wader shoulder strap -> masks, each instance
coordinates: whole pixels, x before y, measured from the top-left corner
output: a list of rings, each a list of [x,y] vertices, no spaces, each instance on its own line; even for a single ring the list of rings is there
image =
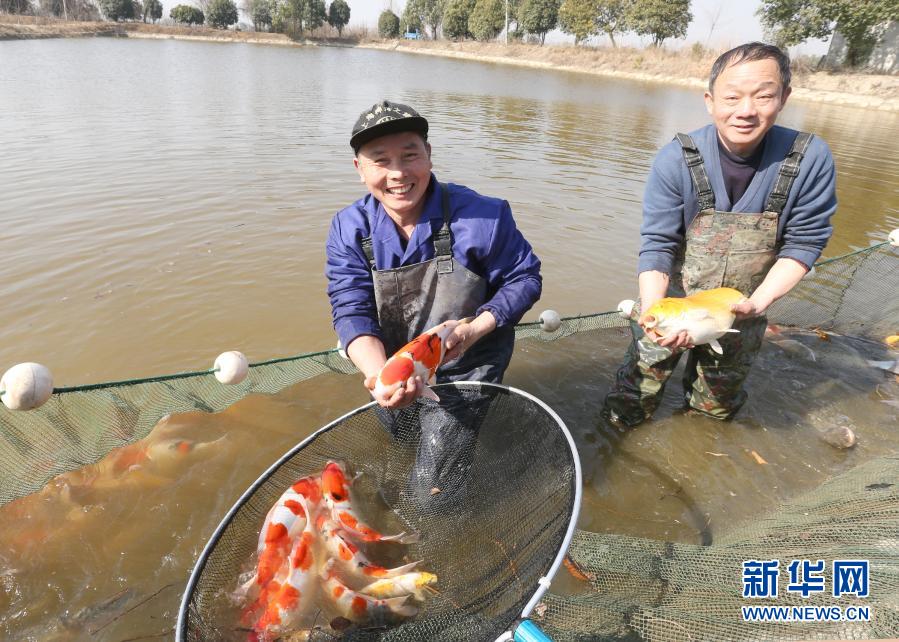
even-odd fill
[[[369,222],[369,235],[365,237],[361,240],[361,248],[364,254],[370,270],[375,272],[375,262],[373,250],[373,243],[371,235],[371,231],[370,220]]]
[[[682,148],[683,153],[696,193],[700,211],[715,209],[715,198],[704,164],[703,158],[693,140],[689,135],[678,133],[676,137]]]
[[[805,132],[799,132],[794,141],[789,152],[781,165],[773,187],[767,199],[765,211],[781,214],[785,206],[790,191],[794,182],[800,171],[800,165],[813,135]]]
[[[450,198],[448,184],[440,183],[442,195],[443,223],[440,229],[433,238],[435,253],[435,257],[452,257],[452,235],[450,229],[450,223],[452,215],[450,207]]]

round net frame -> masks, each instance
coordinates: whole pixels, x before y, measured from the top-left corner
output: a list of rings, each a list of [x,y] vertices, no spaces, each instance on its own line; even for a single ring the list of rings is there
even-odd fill
[[[353,484],[354,505],[370,524],[385,533],[414,532],[418,540],[408,544],[377,544],[382,555],[401,550],[405,560],[421,560],[420,569],[437,574],[436,593],[421,604],[418,615],[396,626],[355,627],[339,633],[328,627],[328,616],[314,620],[301,634],[308,640],[492,640],[502,635],[518,618],[527,617],[544,593],[563,558],[572,537],[580,505],[581,473],[575,444],[560,417],[537,398],[516,389],[493,384],[466,382],[433,386],[442,403],[421,399],[401,411],[385,411],[373,402],[335,420],[287,452],[248,489],[222,521],[199,558],[182,599],[176,630],[178,640],[247,640],[248,629],[239,626],[239,608],[230,597],[243,574],[254,565],[257,538],[269,509],[296,479],[320,472],[330,460],[342,461],[357,476]]]

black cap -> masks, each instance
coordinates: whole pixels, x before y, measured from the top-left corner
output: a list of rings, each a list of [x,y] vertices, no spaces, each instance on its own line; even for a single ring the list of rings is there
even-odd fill
[[[351,147],[357,152],[362,145],[380,136],[406,131],[419,132],[426,140],[428,131],[428,122],[413,109],[406,105],[383,100],[361,114],[354,125],[350,142]]]

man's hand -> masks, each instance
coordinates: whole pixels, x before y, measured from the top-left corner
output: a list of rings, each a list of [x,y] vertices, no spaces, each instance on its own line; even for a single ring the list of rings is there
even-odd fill
[[[411,377],[406,381],[405,386],[400,386],[391,394],[386,394],[382,391],[375,392],[377,375],[366,377],[364,384],[378,404],[385,408],[396,410],[403,408],[409,405],[418,397],[420,392],[424,385],[420,377]]]
[[[446,353],[442,363],[446,363],[460,357],[473,345],[496,327],[496,321],[491,312],[486,311],[470,322],[459,324],[446,339]]]
[[[765,311],[759,307],[761,306],[751,299],[746,299],[743,301],[731,306],[731,310],[735,315],[736,320],[741,320],[761,316]]]

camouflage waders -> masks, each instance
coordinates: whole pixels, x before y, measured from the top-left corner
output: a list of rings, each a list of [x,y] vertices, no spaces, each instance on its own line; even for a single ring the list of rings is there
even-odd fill
[[[685,241],[674,261],[667,296],[685,296],[702,290],[720,287],[735,288],[749,297],[761,283],[776,260],[778,221],[812,135],[800,132],[781,166],[763,212],[758,214],[716,211],[714,194],[700,153],[690,136],[677,134],[695,188],[700,210],[686,232]],[[727,334],[719,339],[724,355],[718,355],[706,344],[690,349],[683,380],[685,396],[690,408],[719,419],[731,419],[746,401],[743,383],[761,346],[767,321],[764,316],[737,321],[733,327],[741,332]],[[631,321],[634,339],[616,376],[615,385],[606,397],[604,410],[615,422],[634,427],[651,416],[661,402],[665,386],[684,351],[661,347],[646,337],[637,322]]]

